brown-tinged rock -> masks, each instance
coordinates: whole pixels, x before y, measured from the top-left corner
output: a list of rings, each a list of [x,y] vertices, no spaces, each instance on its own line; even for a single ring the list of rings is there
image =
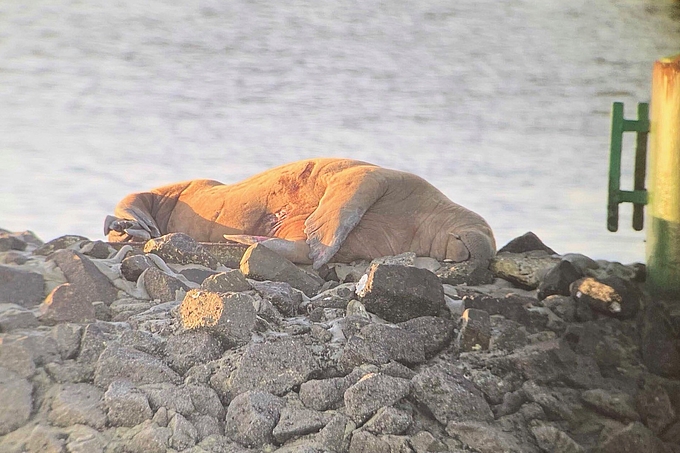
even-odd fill
[[[159,256],[165,261],[170,263],[185,264],[199,264],[207,267],[211,269],[216,269],[220,264],[216,258],[207,251],[204,247],[187,235],[183,233],[171,233],[160,237],[151,239],[146,242],[143,249],[145,253],[153,253]]]
[[[220,293],[198,290],[190,290],[185,296],[179,308],[179,313],[182,326],[188,330],[205,329],[215,334],[232,345],[241,345],[250,341],[252,331],[256,321],[256,315],[252,295],[239,293]]]
[[[482,310],[474,309],[466,309],[461,317],[459,331],[456,341],[456,348],[461,351],[471,352],[470,351],[488,350],[491,337],[491,326],[490,317],[488,313]]]
[[[542,277],[552,268],[560,262],[559,258],[553,257],[542,251],[529,251],[531,252],[517,253],[502,252],[498,254],[492,259],[489,267],[495,276],[506,280],[516,285],[521,288],[531,290],[538,288]]]
[[[40,307],[40,320],[47,324],[54,324],[66,322],[76,322],[78,323],[91,322],[96,319],[95,312],[95,308],[87,294],[79,288],[69,283],[65,283],[55,288],[47,297]]]
[[[247,249],[240,263],[240,270],[246,277],[256,280],[268,280],[288,283],[293,287],[301,290],[308,296],[314,296],[325,282],[319,277],[311,274],[303,270],[285,258],[265,246],[261,244],[254,244]]]

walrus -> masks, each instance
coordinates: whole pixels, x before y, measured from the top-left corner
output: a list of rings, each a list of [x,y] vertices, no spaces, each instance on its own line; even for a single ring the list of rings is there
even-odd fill
[[[263,172],[235,184],[224,184],[215,180],[199,179],[181,182],[126,196],[115,207],[114,216],[106,216],[104,231],[111,242],[143,240],[174,232],[182,232],[201,242],[218,242],[228,240],[248,244],[259,242],[298,264],[312,264],[316,270],[329,261],[346,263],[362,259],[367,260],[411,251],[417,255],[458,262],[469,260],[489,261],[497,250],[491,228],[481,216],[453,202],[432,185],[417,175],[381,167],[361,161],[336,158],[318,158],[289,163]]]

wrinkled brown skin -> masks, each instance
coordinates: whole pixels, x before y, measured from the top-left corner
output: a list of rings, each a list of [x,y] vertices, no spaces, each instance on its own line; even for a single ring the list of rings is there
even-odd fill
[[[200,242],[221,242],[226,234],[241,242],[260,242],[268,238],[280,238],[263,243],[295,262],[306,264],[313,263],[316,269],[328,261],[349,262],[359,259],[371,259],[410,251],[439,260],[450,259],[456,262],[471,260],[487,261],[494,256],[496,248],[492,230],[481,216],[453,202],[425,180],[415,175],[348,159],[319,158],[291,163],[261,173],[236,184],[226,185],[213,180],[193,180],[160,187],[147,192],[128,195],[116,206],[115,217],[145,223],[154,236],[176,232],[185,233]],[[119,232],[110,230],[108,218],[105,228],[111,242],[133,239],[118,227]]]

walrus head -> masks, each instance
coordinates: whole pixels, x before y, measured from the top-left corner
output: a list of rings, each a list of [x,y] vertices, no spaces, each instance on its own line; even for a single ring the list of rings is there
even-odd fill
[[[491,228],[481,225],[475,228],[469,228],[449,233],[446,251],[446,258],[456,262],[460,262],[469,260],[473,261],[488,262],[495,254],[496,250],[495,241],[490,229]]]

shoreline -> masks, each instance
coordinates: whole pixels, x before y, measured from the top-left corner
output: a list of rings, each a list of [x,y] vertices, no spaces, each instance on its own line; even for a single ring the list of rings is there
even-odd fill
[[[558,255],[531,233],[509,242],[487,267],[469,263],[446,263],[407,254],[354,264],[329,264],[316,273],[307,266],[297,266],[260,246],[199,244],[182,234],[171,234],[136,246],[109,244],[77,236],[63,236],[45,244],[32,233],[0,232],[0,326],[0,451],[184,452],[449,451],[619,451],[620,445],[638,445],[652,452],[680,452],[680,355],[676,327],[680,319],[676,304],[651,299],[644,291],[644,265],[593,260],[581,254]]]

